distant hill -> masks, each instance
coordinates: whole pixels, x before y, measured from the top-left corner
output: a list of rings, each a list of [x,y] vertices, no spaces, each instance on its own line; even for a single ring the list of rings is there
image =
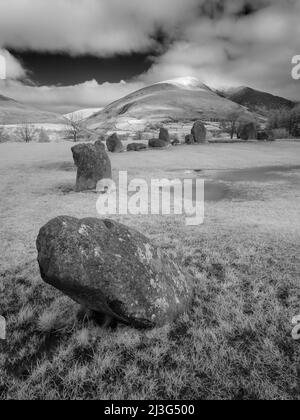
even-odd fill
[[[236,111],[243,113],[248,113],[245,109],[228,99],[220,96],[197,79],[188,77],[161,82],[139,90],[111,104],[85,121],[89,129],[122,130],[134,131],[139,129],[143,130],[147,125],[160,123],[173,122],[193,121],[199,119],[206,121],[212,119],[226,119],[229,114]]]
[[[27,123],[36,123],[59,124],[64,123],[64,118],[57,114],[51,112],[43,111],[16,101],[10,98],[0,95],[0,125],[7,125]]]
[[[272,95],[268,93],[255,90],[249,87],[238,87],[240,88],[229,89],[222,92],[223,96],[232,101],[236,103],[246,107],[252,111],[256,111],[260,108],[264,108],[268,110],[274,109],[289,108],[293,108],[296,104],[296,103],[284,98]]]

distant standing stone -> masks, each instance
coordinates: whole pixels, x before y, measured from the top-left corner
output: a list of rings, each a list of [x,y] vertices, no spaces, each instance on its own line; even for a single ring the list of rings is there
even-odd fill
[[[251,122],[247,122],[241,123],[240,124],[238,131],[238,138],[239,138],[246,141],[247,140],[256,140],[257,138],[257,130],[255,122],[249,121]]]
[[[106,142],[107,148],[109,152],[115,153],[119,153],[123,152],[123,145],[121,141],[116,133],[115,133],[109,137]]]
[[[275,140],[273,132],[270,130],[262,130],[257,132],[257,139],[261,141],[273,141]]]
[[[207,131],[205,125],[200,121],[196,121],[192,129],[191,134],[193,135],[195,143],[206,143],[207,141],[206,137],[207,135]]]
[[[164,148],[169,146],[169,143],[166,142],[160,139],[152,139],[150,140],[149,141],[149,147],[152,148]]]
[[[174,146],[180,145],[180,140],[178,138],[175,138],[171,141],[171,145]]]
[[[161,128],[160,130],[159,139],[167,143],[170,143],[170,138],[168,130],[165,128]]]
[[[186,144],[190,145],[195,144],[194,136],[191,134],[190,134],[186,136],[185,139],[185,144]]]
[[[78,192],[90,190],[94,190],[101,179],[112,178],[111,162],[105,150],[105,145],[100,141],[98,141],[94,144],[81,144],[77,145],[72,148],[73,157],[77,170],[76,191]]]
[[[127,146],[127,150],[128,152],[133,151],[137,152],[143,150],[147,149],[147,146],[143,143],[132,143]]]
[[[160,326],[173,321],[181,314],[189,309],[193,295],[193,288],[191,279],[188,274],[184,273],[177,263],[154,245],[143,235],[136,231],[114,221],[91,218],[80,220],[70,217],[63,216],[52,220],[41,229],[37,240],[38,260],[42,279],[88,309],[110,316],[124,323],[137,327],[151,327]]]

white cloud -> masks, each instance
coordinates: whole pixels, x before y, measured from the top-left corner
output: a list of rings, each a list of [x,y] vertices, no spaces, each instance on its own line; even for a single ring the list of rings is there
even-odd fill
[[[79,108],[101,107],[143,86],[162,80],[183,76],[195,76],[211,86],[236,85],[245,85],[300,100],[300,84],[291,78],[291,58],[300,53],[299,48],[300,27],[299,23],[300,9],[300,0],[253,0],[249,2],[241,0],[58,0],[1,0],[0,25],[0,47],[7,58],[9,79],[21,79],[27,76],[22,64],[5,49],[9,47],[24,50],[58,52],[66,52],[73,55],[90,53],[99,56],[114,56],[121,53],[141,52],[156,46],[153,37],[156,29],[162,29],[173,41],[162,55],[156,58],[150,70],[134,81],[98,84],[95,80],[73,86],[60,87],[56,86],[28,86],[21,82],[11,80],[0,84],[0,93],[34,105],[65,112]],[[239,19],[235,16],[247,2],[254,7],[265,6],[256,13]],[[215,16],[219,19],[211,19],[207,16]]]
[[[9,79],[20,79],[26,77],[26,71],[23,67],[21,63],[11,54],[5,49],[0,49],[0,54],[3,58],[4,56],[6,71],[6,78]]]
[[[192,17],[200,0],[150,0],[56,0],[1,0],[0,27],[0,42],[7,47],[19,49],[31,49],[37,51],[61,51],[73,54],[83,54],[90,53],[101,56],[109,56],[119,53],[128,53],[146,50],[154,45],[152,36],[157,27],[162,27],[169,33],[176,31],[177,27],[186,24]]]
[[[144,86],[143,82],[121,83],[108,83],[98,84],[96,80],[91,80],[84,83],[72,86],[66,86],[62,87],[54,86],[28,86],[19,81],[0,81],[0,90],[3,95],[13,98],[18,101],[23,102],[41,108],[58,112],[65,113],[84,108],[98,107],[102,107]]]
[[[290,1],[290,7],[276,1],[271,2],[270,6],[261,10],[255,14],[239,19],[227,15],[216,21],[205,18],[191,24],[185,29],[182,39],[174,43],[162,56],[158,57],[150,70],[141,78],[145,81],[151,82],[174,77],[190,75],[198,77],[204,82],[212,86],[241,85],[246,85],[295,99],[300,101],[300,86],[291,77],[291,60],[294,55],[299,54],[299,46],[300,28],[299,24],[300,8],[300,0]]]

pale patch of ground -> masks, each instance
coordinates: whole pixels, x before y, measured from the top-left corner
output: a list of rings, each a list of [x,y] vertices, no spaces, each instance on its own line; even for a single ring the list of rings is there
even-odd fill
[[[81,109],[64,115],[65,118],[70,119],[70,118],[73,119],[74,118],[78,120],[82,120],[90,117],[103,109],[104,108],[87,108],[85,109]]]
[[[300,224],[299,219],[300,193],[297,168],[282,178],[261,182],[250,180],[227,185],[239,191],[239,198],[206,203],[205,225],[186,228],[183,217],[143,217],[123,216],[116,219],[144,233],[178,260],[194,276],[196,295],[192,311],[172,325],[161,329],[145,332],[119,326],[115,329],[101,329],[91,320],[83,318],[77,306],[41,281],[36,261],[35,239],[41,226],[53,217],[64,214],[79,217],[97,217],[96,208],[97,195],[93,193],[77,194],[72,191],[76,176],[69,144],[0,144],[1,212],[0,235],[2,247],[0,258],[0,311],[8,321],[8,340],[0,349],[0,398],[21,398],[154,399],[300,399],[299,377],[300,347],[291,337],[292,318],[300,313],[299,259],[300,251]],[[218,171],[258,167],[299,165],[300,142],[283,142],[182,146],[161,150],[111,155],[115,180],[119,170],[128,170],[129,177],[160,178],[176,177],[185,171],[202,170],[206,179],[217,175]]]

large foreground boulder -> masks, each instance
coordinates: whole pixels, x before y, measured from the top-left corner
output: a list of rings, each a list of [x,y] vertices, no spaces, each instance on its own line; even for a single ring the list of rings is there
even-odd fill
[[[149,142],[149,148],[164,148],[169,146],[169,143],[166,142],[160,139],[150,139]]]
[[[140,233],[114,221],[91,218],[80,220],[70,217],[63,216],[52,220],[40,230],[37,241],[38,259],[41,275],[44,281],[53,286],[90,310],[105,314],[125,323],[138,327],[149,327],[160,326],[172,321],[179,315],[188,310],[192,297],[192,288],[191,279],[183,272],[175,261],[167,256]]]
[[[109,152],[115,153],[119,153],[123,152],[123,145],[121,141],[116,133],[115,133],[109,137],[106,142],[107,148]]]
[[[238,130],[238,138],[246,141],[249,140],[256,140],[257,138],[257,132],[256,123],[251,121],[247,121],[249,122],[244,122],[240,123]]]
[[[192,129],[191,134],[193,135],[195,143],[206,143],[207,141],[206,136],[207,138],[207,131],[205,125],[200,121],[196,121]]]
[[[165,128],[161,128],[160,131],[159,135],[159,139],[167,143],[170,143],[170,136],[168,130]]]
[[[72,148],[73,157],[77,170],[76,191],[78,192],[90,190],[94,190],[98,182],[103,179],[112,178],[111,162],[105,150],[105,145],[100,141],[98,141],[94,144],[81,144],[77,145]]]
[[[143,143],[132,143],[127,146],[127,150],[128,152],[133,151],[137,152],[143,150],[147,149],[147,146]]]

